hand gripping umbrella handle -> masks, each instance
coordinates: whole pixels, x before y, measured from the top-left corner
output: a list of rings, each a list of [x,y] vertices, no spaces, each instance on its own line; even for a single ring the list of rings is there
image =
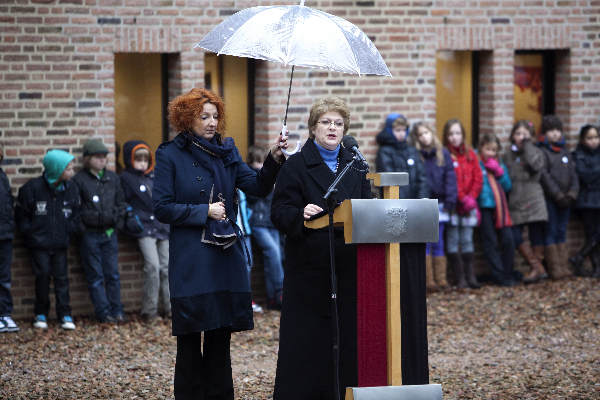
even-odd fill
[[[281,148],[282,153],[288,157],[296,153],[300,150],[300,143],[299,140],[296,144],[296,148],[295,149],[291,151],[287,151],[286,149]],[[286,136],[287,134],[287,126],[284,124],[283,123],[282,129],[280,133],[281,136]]]

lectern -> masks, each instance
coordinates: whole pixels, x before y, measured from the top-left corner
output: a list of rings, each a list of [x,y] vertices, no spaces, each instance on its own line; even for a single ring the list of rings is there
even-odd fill
[[[415,335],[402,336],[401,271],[400,243],[416,243],[437,242],[439,213],[437,200],[425,199],[398,199],[399,187],[408,183],[408,173],[376,173],[367,175],[376,185],[383,188],[384,199],[346,199],[334,212],[334,225],[343,226],[345,242],[357,244],[357,326],[358,382],[360,387],[373,386],[402,385],[403,367],[410,369],[410,365],[403,366],[402,344],[411,345],[407,339]],[[306,227],[316,229],[326,227],[329,223],[327,215],[315,220],[305,222]],[[402,265],[403,269],[424,268],[424,249],[406,261],[423,259],[415,265]],[[426,299],[424,281],[422,287],[422,300]]]

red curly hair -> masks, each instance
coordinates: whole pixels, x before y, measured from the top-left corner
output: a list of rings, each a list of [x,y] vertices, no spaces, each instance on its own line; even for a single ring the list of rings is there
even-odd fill
[[[172,100],[168,105],[168,115],[169,121],[175,128],[178,132],[191,130],[193,121],[201,115],[205,103],[210,103],[216,106],[219,117],[217,128],[217,132],[222,136],[224,136],[225,123],[224,104],[220,97],[207,89],[202,89],[194,88],[187,93],[181,95]]]

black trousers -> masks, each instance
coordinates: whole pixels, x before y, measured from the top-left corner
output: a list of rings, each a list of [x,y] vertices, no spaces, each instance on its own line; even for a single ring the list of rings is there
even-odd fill
[[[7,239],[5,240],[0,240],[0,316],[10,316],[13,309],[13,303],[10,289],[11,287],[11,272],[12,250],[12,239]]]
[[[53,279],[56,304],[56,313],[59,320],[64,316],[71,316],[67,262],[67,249],[45,250],[31,249],[32,262],[32,266],[35,277],[35,292],[36,296],[34,308],[35,315],[42,314],[48,316],[50,305],[49,293],[50,289],[50,281]]]
[[[198,333],[177,336],[177,352],[175,369],[174,388],[175,400],[234,400],[234,394],[230,353],[231,330],[227,329],[204,331],[204,342],[202,347],[202,334]]]
[[[480,230],[484,255],[490,266],[493,279],[496,283],[501,284],[509,283],[514,280],[514,259],[515,247],[513,237],[512,229],[508,227],[497,229],[495,227],[494,217],[495,209],[481,208],[481,219]],[[498,248],[498,237],[500,237],[500,248]]]

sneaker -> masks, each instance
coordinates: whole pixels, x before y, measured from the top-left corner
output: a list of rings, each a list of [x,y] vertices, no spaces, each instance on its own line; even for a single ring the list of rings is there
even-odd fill
[[[61,328],[65,330],[74,330],[76,327],[71,316],[64,316],[61,320]]]
[[[114,317],[113,317],[110,315],[106,315],[106,316],[98,318],[98,322],[101,323],[106,324],[115,323],[117,322]]]
[[[118,314],[113,317],[116,322],[119,323],[124,323],[128,322],[128,319],[125,314],[121,313],[119,314]]]
[[[20,330],[16,323],[14,321],[10,316],[3,316],[5,317],[0,317],[0,332],[16,332]]]
[[[36,315],[33,324],[34,328],[43,329],[47,329],[48,327],[46,317],[45,315],[39,314],[41,315]]]
[[[263,309],[260,305],[256,304],[253,300],[252,304],[252,308],[253,312],[258,313],[263,313]]]

